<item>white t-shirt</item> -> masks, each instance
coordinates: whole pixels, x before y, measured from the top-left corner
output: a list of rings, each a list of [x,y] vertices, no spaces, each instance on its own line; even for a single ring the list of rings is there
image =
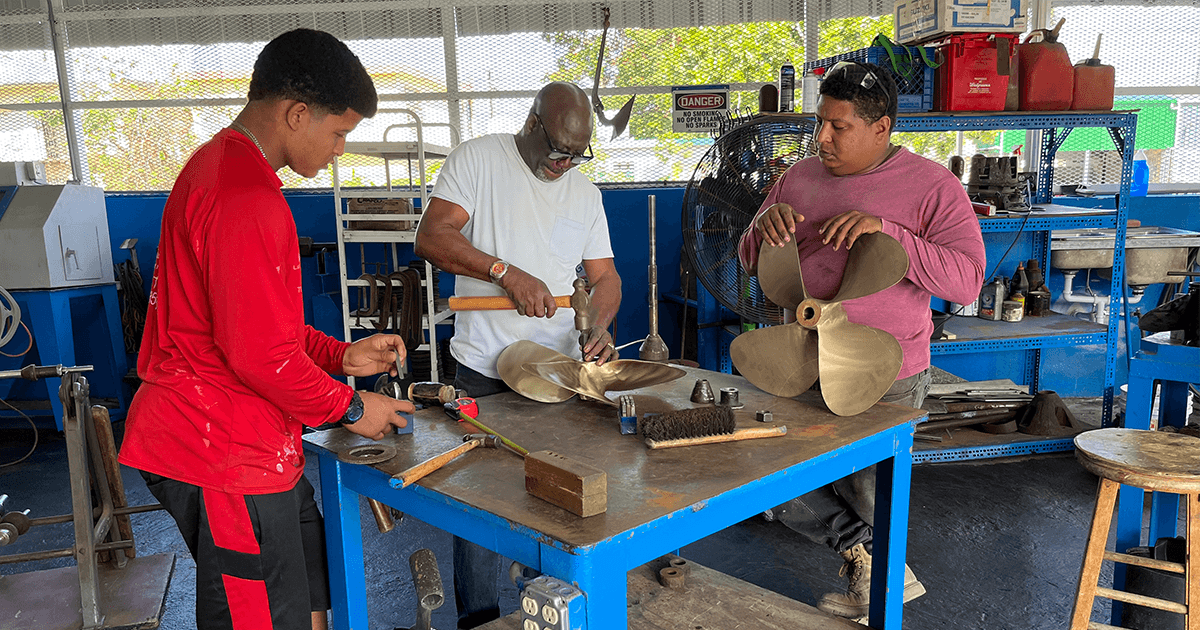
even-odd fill
[[[599,189],[574,168],[552,183],[539,180],[521,158],[512,134],[492,134],[464,142],[449,155],[441,169],[432,195],[462,207],[470,217],[461,231],[476,249],[500,258],[542,280],[554,296],[570,295],[580,261],[613,258],[607,222]],[[530,340],[572,356],[578,356],[578,334],[574,328],[574,311],[564,307],[550,319],[520,316],[513,310],[457,313],[450,351],[459,362],[491,378],[499,378],[495,363],[501,351],[516,340]],[[499,286],[466,276],[457,276],[455,293],[460,296],[506,295]]]

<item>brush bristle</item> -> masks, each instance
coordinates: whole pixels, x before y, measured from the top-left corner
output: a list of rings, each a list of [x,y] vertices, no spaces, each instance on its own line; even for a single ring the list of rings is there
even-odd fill
[[[734,433],[735,428],[734,414],[731,408],[718,406],[680,410],[661,414],[644,419],[638,424],[644,440],[661,441]]]

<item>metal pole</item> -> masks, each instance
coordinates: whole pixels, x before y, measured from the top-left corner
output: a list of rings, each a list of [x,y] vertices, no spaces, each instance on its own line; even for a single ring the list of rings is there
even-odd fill
[[[656,255],[656,195],[648,195],[649,236],[648,296],[650,317],[649,334],[639,350],[639,360],[665,362],[669,357],[669,351],[658,332],[658,289]]]
[[[60,96],[70,160],[71,174],[69,181],[81,182],[83,176],[82,161],[74,121],[74,110],[70,93],[70,87],[68,75],[68,67],[65,57],[65,49],[66,35],[62,22],[55,16],[54,3],[58,0],[46,0],[47,12],[50,28],[51,43],[54,51]]]
[[[64,410],[63,424],[67,447],[75,538],[74,549],[79,579],[82,620],[82,629],[87,630],[100,627],[103,621],[100,611],[97,593],[98,577],[92,511],[90,480],[88,469],[88,451],[83,416],[88,407],[80,401],[88,400],[89,388],[86,378],[74,374],[64,379],[60,392]]]

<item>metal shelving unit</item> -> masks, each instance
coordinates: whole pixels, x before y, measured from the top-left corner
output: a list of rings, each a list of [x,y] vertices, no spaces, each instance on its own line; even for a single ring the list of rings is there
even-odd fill
[[[375,157],[383,160],[387,184],[383,189],[355,189],[347,191],[342,188],[338,159],[334,160],[331,168],[336,224],[344,338],[352,342],[354,331],[374,331],[379,317],[354,316],[350,309],[350,292],[352,288],[369,287],[368,281],[350,277],[346,254],[346,244],[383,244],[390,250],[392,270],[399,270],[399,245],[415,243],[416,227],[428,202],[429,192],[425,176],[427,159],[445,159],[453,147],[440,147],[424,142],[424,125],[416,112],[406,109],[384,109],[381,114],[395,113],[408,115],[413,122],[387,126],[381,142],[347,142],[343,153]],[[439,360],[435,326],[448,322],[452,314],[445,300],[436,299],[433,289],[434,267],[424,260],[424,277],[420,285],[426,288],[422,326],[428,337],[417,349],[430,352],[431,380],[439,380]],[[415,211],[411,214],[383,214],[349,213],[348,202],[351,198],[404,199],[412,203]],[[392,185],[391,163],[400,159],[408,163],[409,181],[413,182],[413,166],[415,160],[418,175],[417,184],[398,188]],[[402,231],[350,229],[351,222],[368,223],[372,221],[410,221],[413,229]],[[415,129],[416,141],[388,141],[388,132],[403,128]],[[457,131],[451,126],[451,140],[457,145]],[[349,384],[354,387],[354,377],[348,377]]]
[[[1047,270],[1051,229],[1111,228],[1116,230],[1109,309],[1112,314],[1105,326],[1055,314],[1013,323],[954,317],[943,328],[957,337],[953,340],[934,342],[931,347],[932,356],[981,352],[1020,351],[1025,353],[1024,378],[1032,393],[1038,390],[1042,349],[1095,344],[1105,344],[1105,371],[1102,416],[1103,426],[1111,423],[1118,347],[1118,326],[1125,264],[1124,245],[1137,116],[1135,112],[1033,112],[900,114],[895,131],[964,131],[1021,129],[1042,131],[1033,213],[1028,216],[980,218],[981,231],[989,233],[1025,231],[1033,235],[1033,254]],[[1124,160],[1116,210],[1092,211],[1051,204],[1055,154],[1072,130],[1083,127],[1105,127]],[[967,460],[1072,450],[1073,442],[1069,439],[1028,436],[991,436],[980,433],[969,445],[944,448],[922,444],[914,448],[914,462]]]

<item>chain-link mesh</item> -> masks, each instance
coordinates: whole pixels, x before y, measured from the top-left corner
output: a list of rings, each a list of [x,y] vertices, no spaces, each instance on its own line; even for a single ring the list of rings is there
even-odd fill
[[[349,4],[271,0],[68,1],[57,15],[64,25],[65,58],[85,181],[113,190],[165,190],[192,150],[231,120],[243,103],[255,57],[269,38],[297,26],[323,29],[345,40],[372,73],[384,109],[408,108],[420,115],[426,142],[441,147],[489,133],[515,133],[525,121],[535,92],[551,79],[573,82],[590,93],[600,47],[603,5],[612,9],[599,91],[609,117],[636,94],[628,131],[613,140],[610,127],[597,125],[592,147],[597,158],[580,169],[599,183],[685,182],[712,138],[671,131],[669,88],[680,85],[731,84],[732,114],[757,111],[757,86],[776,80],[779,66],[865,47],[877,33],[892,34],[891,3],[880,0],[832,0],[805,7],[805,0],[620,0],[604,4],[588,2],[489,4],[424,7],[367,2]],[[1200,182],[1200,95],[1195,94],[1200,65],[1187,44],[1200,27],[1200,7],[1067,6],[1054,8],[1054,17],[1068,17],[1062,36],[1075,61],[1090,56],[1096,32],[1106,30],[1101,59],[1117,66],[1118,93],[1126,89],[1117,106],[1141,108],[1137,146],[1147,151],[1154,182]],[[51,181],[64,181],[71,172],[44,3],[37,0],[0,0],[0,160],[45,160]],[[1077,130],[1059,153],[1056,183],[1108,183],[1120,176],[1107,136],[1092,137]],[[348,184],[381,185],[388,177],[379,159],[345,155],[340,164]],[[955,134],[900,134],[898,141],[940,162],[955,150]],[[383,114],[360,124],[350,141],[381,141],[388,126],[412,122],[405,114]],[[1024,134],[965,134],[963,153],[990,145],[1005,151],[1024,141]],[[285,186],[329,187],[328,172],[309,180],[284,171]],[[819,18],[814,55],[806,55],[805,11]],[[389,165],[394,185],[409,183],[409,166],[398,161]],[[413,128],[387,130],[388,139],[415,139]],[[425,172],[430,180],[441,161],[429,160]]]

